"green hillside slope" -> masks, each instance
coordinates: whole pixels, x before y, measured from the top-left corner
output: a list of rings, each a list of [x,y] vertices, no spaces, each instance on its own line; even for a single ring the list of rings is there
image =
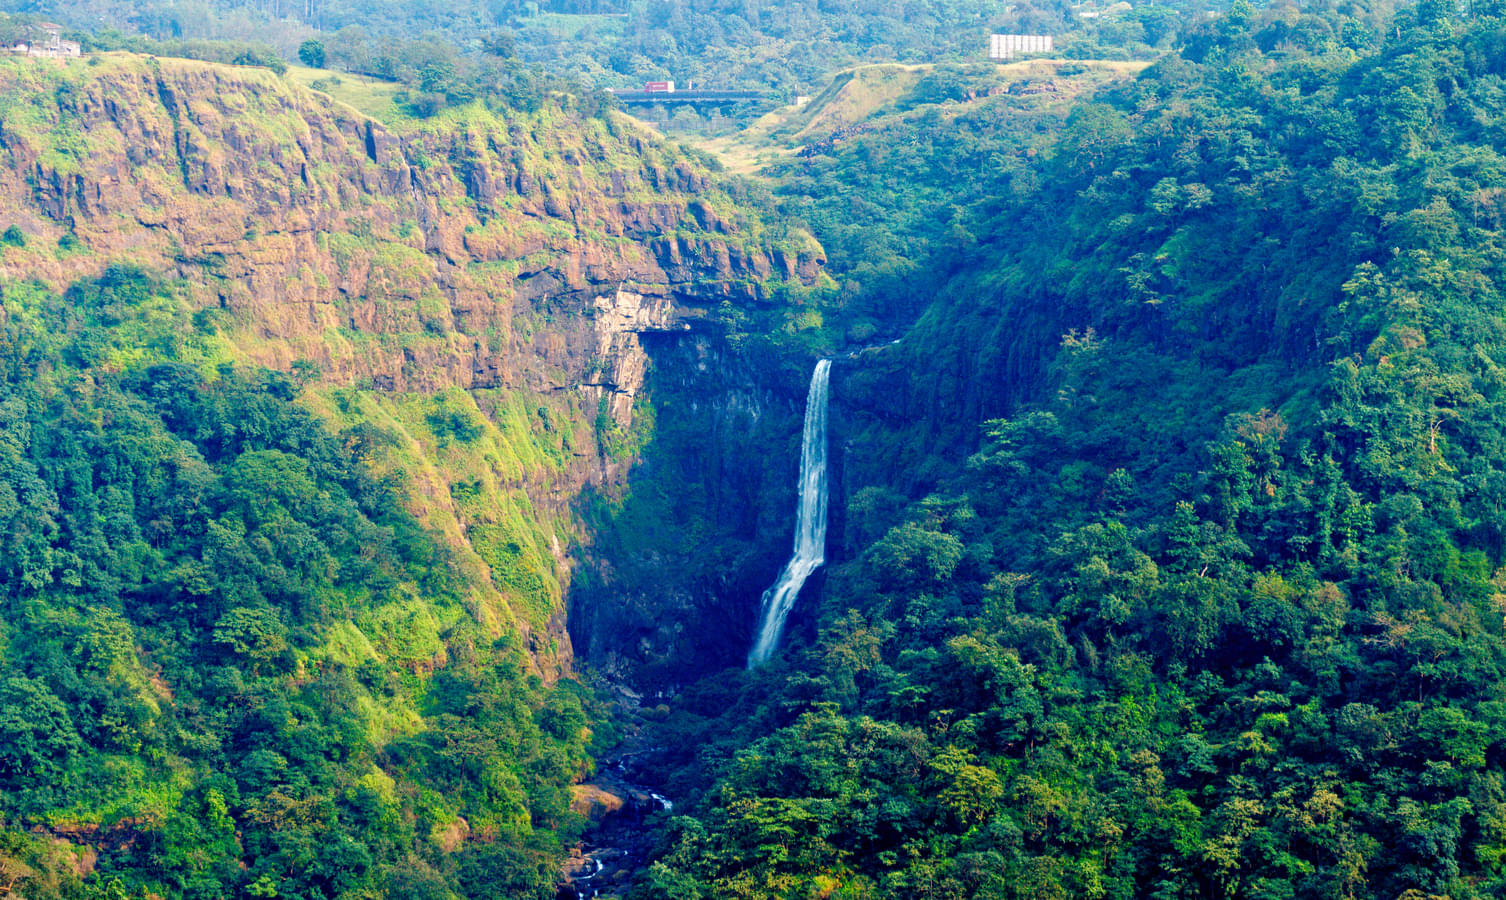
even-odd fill
[[[706,682],[681,697],[663,745],[658,773],[686,803],[639,897],[1486,897],[1501,891],[1506,833],[1503,594],[1503,279],[1502,24],[1462,23],[1432,5],[1404,16],[1376,50],[1263,53],[1237,14],[1126,85],[1074,110],[1046,155],[1011,172],[1012,197],[951,261],[920,322],[896,345],[837,363],[833,399],[842,459],[844,526],[830,550],[837,558],[776,664]]]

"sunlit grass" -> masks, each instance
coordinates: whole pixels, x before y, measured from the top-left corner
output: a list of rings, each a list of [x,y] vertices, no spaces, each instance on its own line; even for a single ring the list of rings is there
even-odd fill
[[[369,117],[390,125],[405,123],[414,119],[395,102],[395,97],[403,88],[402,84],[382,80],[363,75],[290,65],[284,77],[293,83],[321,92]]]
[[[783,106],[763,116],[734,134],[705,138],[681,137],[688,143],[717,157],[728,170],[742,174],[756,174],[765,167],[798,151],[800,146],[828,135],[848,125],[881,119],[936,66],[929,64],[878,63],[859,66],[836,73],[829,85],[804,104]],[[1084,91],[1103,82],[1131,77],[1150,64],[1142,61],[1031,59],[997,65],[979,64],[974,67],[980,96],[989,88],[1029,79],[1065,79],[1082,83]],[[1079,70],[1073,75],[1063,75],[1058,71],[1067,65]],[[1062,92],[1064,103],[1074,99],[1080,91]],[[653,130],[649,123],[640,123],[645,129]]]

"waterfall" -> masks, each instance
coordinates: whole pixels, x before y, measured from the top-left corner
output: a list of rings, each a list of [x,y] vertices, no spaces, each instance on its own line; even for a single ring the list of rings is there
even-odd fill
[[[830,360],[823,359],[816,364],[808,391],[803,429],[797,515],[793,552],[775,584],[764,593],[756,641],[748,657],[748,667],[753,668],[767,660],[779,643],[786,619],[803,585],[811,573],[823,563],[827,524],[827,442],[826,431]]]

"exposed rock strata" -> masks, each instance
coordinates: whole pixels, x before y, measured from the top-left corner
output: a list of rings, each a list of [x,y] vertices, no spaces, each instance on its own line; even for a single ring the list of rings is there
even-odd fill
[[[0,227],[18,223],[36,245],[52,246],[70,230],[92,253],[10,252],[0,262],[0,277],[35,277],[61,284],[122,258],[176,268],[201,286],[203,303],[231,310],[255,361],[279,368],[309,358],[334,380],[400,390],[432,390],[443,386],[549,388],[583,381],[599,350],[619,354],[611,368],[636,378],[631,341],[602,342],[602,320],[625,333],[721,300],[759,302],[767,278],[812,280],[820,258],[749,232],[707,177],[622,125],[590,120],[561,124],[483,112],[397,133],[319,94],[286,85],[264,71],[129,57],[65,72],[3,70],[0,77],[41,83],[1,85],[10,94],[31,89],[48,122],[0,120]],[[565,337],[563,345],[536,347],[541,329]],[[546,327],[519,328],[520,320],[543,314]],[[660,306],[641,315],[642,297],[653,297]]]
[[[770,281],[811,284],[819,275],[820,250],[806,237],[770,234],[673,150],[632,130],[625,122],[475,111],[391,129],[319,94],[286,84],[265,70],[113,55],[62,67],[0,62],[0,229],[17,224],[28,238],[26,248],[0,248],[0,281],[34,277],[60,288],[120,261],[182,276],[196,303],[216,313],[245,361],[285,370],[302,359],[317,364],[325,386],[351,386],[399,395],[465,388],[489,411],[503,398],[524,396],[578,435],[564,464],[496,477],[498,491],[522,490],[540,515],[569,523],[584,485],[620,488],[629,463],[590,441],[593,417],[627,428],[650,363],[644,339],[707,329],[709,308],[764,302]],[[414,475],[413,502],[464,551],[488,522],[468,520],[440,464]],[[549,671],[569,663],[569,642],[559,609],[524,633],[528,646]],[[554,537],[555,577],[566,582],[569,555]]]

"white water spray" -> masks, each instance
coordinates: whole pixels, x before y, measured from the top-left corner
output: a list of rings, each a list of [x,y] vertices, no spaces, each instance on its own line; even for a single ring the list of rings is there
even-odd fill
[[[793,553],[774,585],[763,594],[757,638],[748,657],[748,667],[753,668],[766,661],[778,646],[787,617],[805,581],[816,568],[823,564],[827,525],[827,443],[826,432],[830,360],[820,360],[815,367],[808,391],[803,430],[797,517]]]

